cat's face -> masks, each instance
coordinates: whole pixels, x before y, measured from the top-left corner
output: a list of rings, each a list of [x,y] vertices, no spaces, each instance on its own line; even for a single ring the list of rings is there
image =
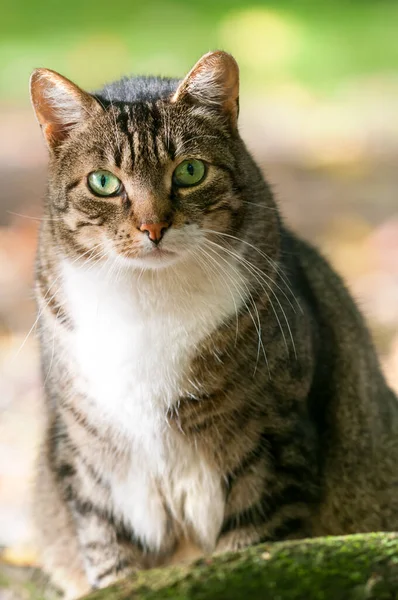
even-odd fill
[[[52,71],[37,70],[32,77],[32,99],[52,156],[50,164],[50,198],[49,207],[59,242],[66,253],[100,259],[119,257],[124,263],[141,268],[158,268],[171,265],[193,254],[199,261],[211,232],[234,232],[242,216],[243,206],[239,191],[239,176],[236,165],[236,155],[241,143],[236,128],[238,89],[238,72],[236,63],[229,55],[219,52],[203,56],[174,92],[132,101],[100,102]]]

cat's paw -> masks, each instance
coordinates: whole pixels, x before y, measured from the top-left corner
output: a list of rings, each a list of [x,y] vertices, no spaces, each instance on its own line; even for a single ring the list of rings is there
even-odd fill
[[[238,529],[222,535],[218,542],[216,547],[215,554],[219,554],[232,551],[232,552],[240,550],[244,548],[252,545],[258,541],[259,535],[257,531],[253,529]]]
[[[92,590],[101,589],[105,588],[123,579],[132,573],[134,569],[133,570],[131,567],[127,568],[113,571],[103,577],[95,579],[92,584]]]

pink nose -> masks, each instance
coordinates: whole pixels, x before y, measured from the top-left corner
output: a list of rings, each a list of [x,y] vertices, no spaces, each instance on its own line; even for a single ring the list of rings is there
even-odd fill
[[[147,233],[150,240],[156,244],[159,243],[163,236],[165,231],[169,226],[165,221],[160,223],[143,223],[140,227],[140,231]]]

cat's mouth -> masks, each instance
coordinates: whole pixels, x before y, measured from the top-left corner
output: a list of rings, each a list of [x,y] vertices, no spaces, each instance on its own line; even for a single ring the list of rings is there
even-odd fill
[[[160,261],[166,259],[170,259],[177,256],[176,252],[157,246],[145,250],[140,256],[141,259],[157,260]]]
[[[179,260],[180,256],[176,251],[157,246],[153,246],[152,248],[145,248],[145,250],[130,252],[118,252],[119,256],[128,261],[131,266],[138,266],[139,268],[150,269],[152,268],[157,269],[168,266]]]
[[[176,252],[164,248],[156,247],[155,247],[148,252],[146,252],[146,256],[157,257],[161,258],[159,257],[167,256],[176,255]]]
[[[160,269],[172,265],[179,260],[179,255],[177,252],[173,251],[160,247],[155,247],[147,249],[134,260],[139,263],[141,267],[145,268],[154,269]]]

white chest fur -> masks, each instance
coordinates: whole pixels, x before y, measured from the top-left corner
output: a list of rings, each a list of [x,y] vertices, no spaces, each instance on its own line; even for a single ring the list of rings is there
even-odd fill
[[[132,526],[137,536],[153,547],[161,548],[166,525],[165,500],[175,519],[193,527],[204,548],[212,550],[222,521],[224,508],[220,474],[210,467],[189,443],[181,437],[173,436],[166,423],[165,415],[168,408],[176,403],[181,395],[183,382],[189,377],[189,366],[199,344],[240,306],[242,294],[242,279],[234,265],[219,278],[193,264],[152,272],[137,273],[126,268],[117,274],[107,273],[103,266],[83,268],[66,261],[63,265],[63,281],[69,310],[75,327],[68,344],[68,350],[77,369],[82,390],[98,407],[98,419],[105,419],[116,431],[122,431],[131,445],[131,468],[127,477],[111,479],[114,510]],[[158,492],[161,481],[162,495]],[[226,280],[232,284],[226,288]]]

